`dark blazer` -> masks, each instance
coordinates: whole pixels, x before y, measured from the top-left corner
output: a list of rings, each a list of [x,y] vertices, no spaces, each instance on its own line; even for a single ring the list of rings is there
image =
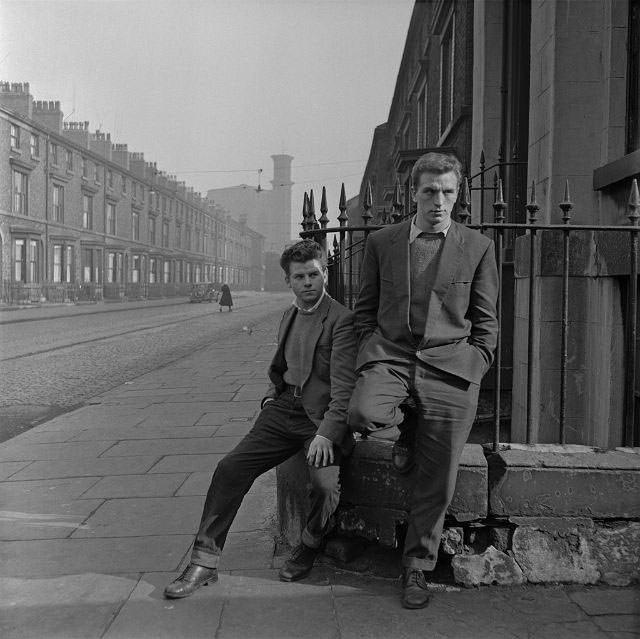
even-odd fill
[[[407,357],[415,355],[426,363],[471,382],[478,383],[491,365],[496,344],[498,325],[496,313],[498,278],[493,242],[478,232],[452,221],[443,246],[434,284],[428,304],[423,340],[419,343],[412,335],[409,324],[410,302],[410,270],[409,235],[411,221],[399,224],[385,227],[369,236],[362,264],[360,293],[355,306],[356,324],[360,345],[357,362],[358,369],[374,361],[406,361]]]
[[[353,437],[347,426],[346,412],[355,382],[355,359],[357,347],[354,329],[354,313],[326,294],[314,315],[316,321],[305,343],[307,352],[303,360],[309,367],[303,372],[302,403],[310,420],[318,426],[317,434],[324,436],[340,447],[343,453],[348,454],[353,447]],[[268,371],[271,382],[268,397],[275,398],[282,392],[285,386],[283,375],[286,369],[284,350],[287,335],[297,311],[296,306],[291,306],[284,314],[279,327],[278,346]]]

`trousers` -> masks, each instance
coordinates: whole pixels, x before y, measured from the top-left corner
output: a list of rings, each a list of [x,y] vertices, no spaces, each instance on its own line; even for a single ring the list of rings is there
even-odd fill
[[[372,431],[389,426],[400,426],[404,418],[400,404],[410,396],[417,406],[417,419],[414,448],[416,467],[410,501],[409,521],[403,552],[403,565],[408,568],[432,571],[435,567],[445,515],[454,493],[460,457],[472,426],[477,408],[479,386],[413,358],[405,363],[395,362],[376,362],[360,371],[349,407],[349,423]]]
[[[302,449],[307,450],[317,430],[317,426],[306,415],[300,399],[288,389],[276,399],[265,404],[249,433],[217,464],[206,498],[199,528],[197,532],[191,557],[192,563],[211,568],[217,567],[230,528],[244,497],[257,477],[281,463]],[[340,495],[339,466],[341,459],[340,450],[334,445],[334,464],[322,468],[308,467],[311,483],[309,516],[302,534],[302,543],[313,548],[319,547],[330,523],[330,519],[338,504]]]

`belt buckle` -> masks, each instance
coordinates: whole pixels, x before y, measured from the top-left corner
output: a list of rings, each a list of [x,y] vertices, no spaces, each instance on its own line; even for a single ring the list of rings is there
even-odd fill
[[[296,385],[294,388],[294,398],[301,398],[301,387]]]

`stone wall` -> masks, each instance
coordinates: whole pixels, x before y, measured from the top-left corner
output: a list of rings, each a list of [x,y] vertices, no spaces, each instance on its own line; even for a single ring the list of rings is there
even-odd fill
[[[464,585],[538,583],[562,582],[567,583],[627,585],[640,577],[640,449],[618,449],[604,452],[590,447],[546,445],[529,446],[515,445],[494,454],[479,445],[466,445],[461,462],[455,494],[448,512],[440,550],[440,562],[450,562],[455,580]],[[393,471],[390,461],[391,441],[359,440],[352,456],[343,466],[341,499],[332,535],[345,538],[360,537],[391,548],[401,545],[406,520],[412,476],[401,476]],[[278,512],[282,540],[291,546],[299,543],[301,529],[306,516],[309,485],[304,456],[298,454],[278,468]],[[354,545],[345,540],[345,548],[353,549]]]

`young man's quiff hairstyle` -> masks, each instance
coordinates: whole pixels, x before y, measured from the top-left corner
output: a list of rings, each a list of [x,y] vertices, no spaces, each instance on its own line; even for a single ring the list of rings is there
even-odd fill
[[[321,246],[313,240],[306,239],[298,242],[285,249],[280,259],[280,265],[287,277],[290,275],[289,269],[291,262],[297,262],[304,263],[311,260],[318,259],[325,267],[325,257]]]
[[[448,153],[429,152],[420,157],[413,166],[411,173],[411,180],[413,188],[417,189],[421,175],[426,172],[441,174],[452,172],[457,176],[458,188],[462,181],[462,167],[461,163],[455,155]]]

